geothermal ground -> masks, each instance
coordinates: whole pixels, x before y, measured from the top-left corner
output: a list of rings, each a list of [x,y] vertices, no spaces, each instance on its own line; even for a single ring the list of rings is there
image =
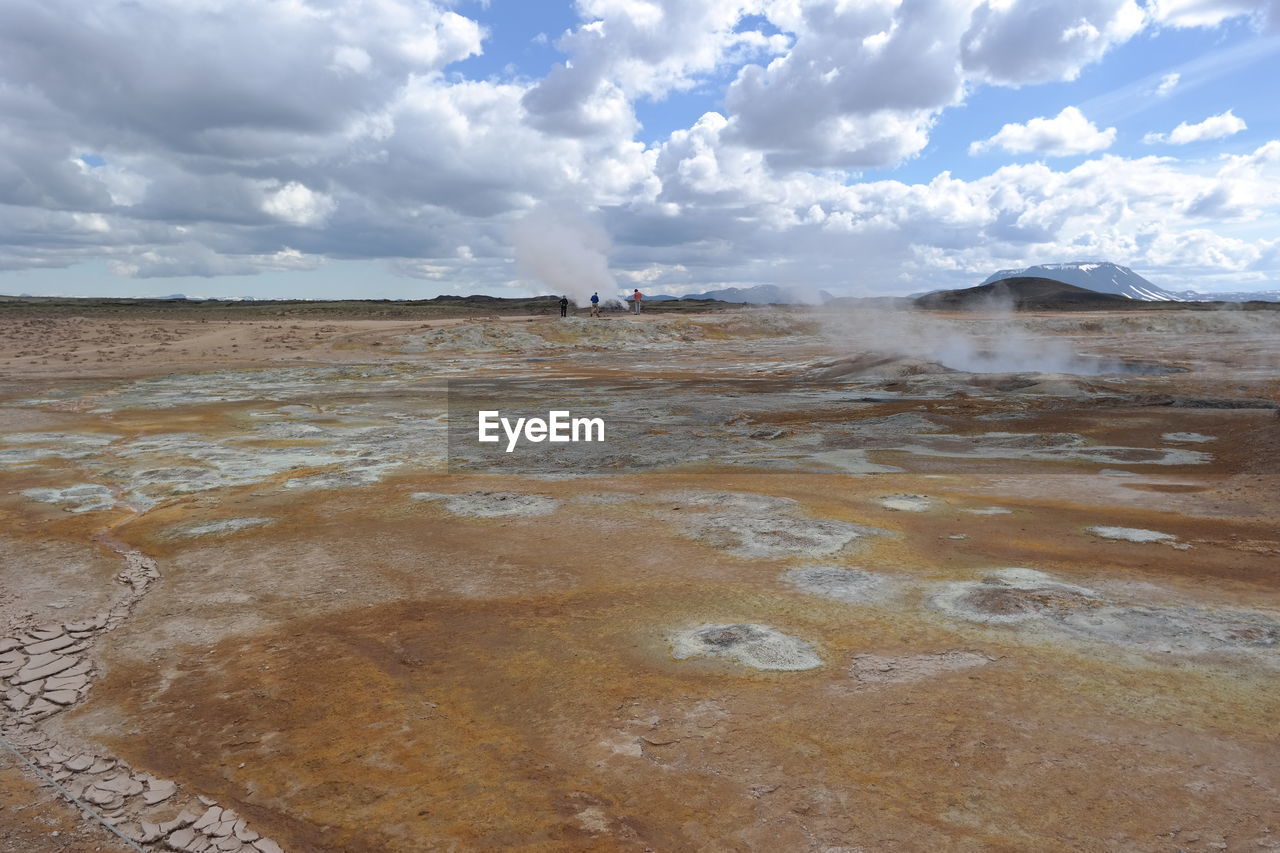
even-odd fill
[[[1000,315],[746,311],[708,316],[418,321],[25,316],[0,321],[0,851],[422,851],[426,850],[1115,851],[1280,850],[1280,313],[1145,311]],[[470,452],[447,419],[488,394],[545,409],[590,407],[618,428],[613,442],[508,458]]]

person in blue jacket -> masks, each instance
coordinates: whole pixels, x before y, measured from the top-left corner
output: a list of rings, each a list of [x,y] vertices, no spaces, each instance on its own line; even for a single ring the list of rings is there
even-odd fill
[[[600,316],[598,291],[592,295],[590,299],[591,307],[590,316],[594,317],[598,317]]]

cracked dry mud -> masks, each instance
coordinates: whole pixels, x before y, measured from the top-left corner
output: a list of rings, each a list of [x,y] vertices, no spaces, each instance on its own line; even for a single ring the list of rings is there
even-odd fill
[[[440,323],[303,321],[291,337],[269,321],[217,324],[111,319],[111,347],[94,320],[0,321],[0,736],[142,849],[216,851],[621,850],[1280,850],[1280,417],[1280,327],[1274,317],[1170,312],[928,317],[916,331],[956,330],[982,351],[1010,322],[1075,353],[1091,374],[963,373],[936,362],[924,341],[885,353],[839,317],[753,311],[705,317]],[[445,382],[461,378],[543,390],[560,406],[603,404],[611,417],[646,425],[625,447],[604,447],[544,470],[509,469],[447,452]],[[0,850],[33,853],[131,849],[50,791],[9,753],[0,766]],[[160,326],[171,349],[164,365],[141,344]]]
[[[61,794],[92,810],[103,825],[114,827],[119,836],[138,845],[197,853],[206,851],[280,853],[280,846],[252,829],[231,809],[221,809],[210,798],[182,793],[176,783],[136,770],[103,750],[83,749],[46,734],[40,723],[85,701],[96,673],[92,654],[95,644],[108,633],[125,626],[136,605],[161,578],[155,559],[116,540],[109,531],[120,521],[94,535],[94,540],[123,559],[123,567],[113,580],[122,588],[110,606],[90,617],[68,622],[45,622],[0,638],[0,685],[8,688],[2,700],[8,713],[0,718],[0,734],[7,745],[43,771],[42,780],[56,783]],[[131,512],[125,522],[136,516],[136,509],[126,506]]]

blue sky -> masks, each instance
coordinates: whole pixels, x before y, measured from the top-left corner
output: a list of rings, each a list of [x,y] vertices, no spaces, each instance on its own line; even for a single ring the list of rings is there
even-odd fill
[[[572,2],[358,0],[335,7],[325,3],[10,0],[0,12],[0,110],[0,293],[409,298],[464,292],[512,294],[642,288],[673,293],[772,283],[848,294],[904,292],[977,283],[993,269],[1053,261],[1115,260],[1174,290],[1280,289],[1280,122],[1269,82],[1280,78],[1280,27],[1273,4],[1240,0],[1001,0],[794,0],[582,0]]]
[[[1186,120],[1196,121],[1229,109],[1248,119],[1249,129],[1230,139],[1208,140],[1178,152],[1182,155],[1213,156],[1224,152],[1241,153],[1280,136],[1275,99],[1266,87],[1252,84],[1261,76],[1280,74],[1280,38],[1259,40],[1250,29],[1237,25],[1221,31],[1178,30],[1138,37],[1083,71],[1077,80],[1015,89],[990,87],[974,93],[963,107],[944,112],[925,155],[904,165],[903,180],[925,180],[945,168],[962,177],[975,178],[1008,160],[1008,152],[992,152],[976,157],[961,157],[971,140],[989,137],[1009,122],[1025,122],[1029,116],[1054,115],[1066,106],[1081,106],[1087,116],[1100,125],[1117,127],[1118,137],[1107,153],[1134,158],[1162,152],[1142,143],[1142,137],[1154,128],[1169,129]],[[1169,73],[1179,73],[1179,83],[1164,97],[1152,97],[1162,78]],[[1220,74],[1214,69],[1196,68],[1212,56],[1232,64],[1231,72]],[[1269,49],[1265,53],[1255,49],[1265,43]],[[1034,152],[1021,159],[1034,159]]]

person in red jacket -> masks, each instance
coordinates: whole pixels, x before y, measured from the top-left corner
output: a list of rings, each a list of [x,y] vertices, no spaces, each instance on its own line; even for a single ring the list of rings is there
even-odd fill
[[[640,314],[644,296],[639,289],[635,289],[633,296],[633,309],[636,314]]]

